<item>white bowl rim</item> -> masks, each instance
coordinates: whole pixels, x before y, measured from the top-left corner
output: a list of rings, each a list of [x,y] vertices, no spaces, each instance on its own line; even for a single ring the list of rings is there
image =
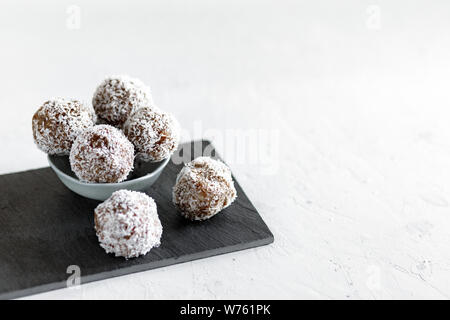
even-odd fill
[[[115,183],[93,183],[83,182],[75,178],[68,175],[62,171],[53,163],[51,159],[51,155],[47,155],[47,158],[50,165],[55,172],[63,176],[67,179],[77,184],[90,187],[99,186],[99,187],[104,186],[114,187],[115,186],[119,186],[123,187],[134,184],[134,183],[145,180],[157,174],[164,169],[167,164],[171,158],[171,156],[163,160],[156,170],[141,177],[134,179],[126,181]]]

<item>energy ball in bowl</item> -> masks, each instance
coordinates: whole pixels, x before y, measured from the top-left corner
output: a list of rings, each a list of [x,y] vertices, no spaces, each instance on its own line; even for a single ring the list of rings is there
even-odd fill
[[[81,181],[93,183],[115,183],[124,181],[133,168],[134,158],[134,148],[132,144],[124,135],[120,130],[109,125],[97,125],[82,132],[74,142],[70,154],[70,162],[72,170]]]
[[[120,190],[113,193],[111,197],[96,207],[94,217],[97,236],[101,246],[108,253],[114,253],[116,257],[121,256],[127,259],[144,255],[150,251],[153,247],[159,246],[162,233],[162,226],[157,213],[157,207],[154,200],[150,197],[143,193],[139,192],[124,190]]]
[[[175,185],[173,189],[173,201],[184,217],[193,220],[203,220],[208,219],[215,215],[223,209],[229,206],[236,198],[236,192],[232,178],[230,169],[222,162],[208,157],[198,157],[183,167],[177,177]]]
[[[79,134],[87,128],[94,126],[96,120],[96,116],[92,108],[86,106],[82,103],[76,100],[67,100],[63,98],[56,98],[45,102],[32,117],[32,125],[33,137],[36,144],[41,150],[49,154],[64,155],[68,155],[74,141]]]
[[[100,122],[105,122],[117,127],[121,127],[131,113],[142,106],[151,105],[153,104],[150,88],[143,83],[138,79],[133,78],[126,76],[112,76],[103,80],[103,81],[97,88],[94,94],[92,101],[93,106],[99,118]]]
[[[125,134],[134,145],[136,149],[137,153],[136,157],[141,160],[148,162],[158,162],[171,156],[178,146],[180,133],[180,127],[178,122],[171,114],[157,111],[150,107],[143,107],[133,112],[126,122],[123,127]]]

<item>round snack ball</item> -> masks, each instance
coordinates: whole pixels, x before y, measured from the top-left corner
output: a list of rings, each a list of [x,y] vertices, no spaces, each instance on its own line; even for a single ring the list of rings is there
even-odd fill
[[[108,253],[114,253],[116,257],[121,256],[127,258],[131,258],[146,254],[154,247],[159,246],[162,233],[162,226],[158,216],[155,201],[144,193],[125,190],[120,190],[113,193],[111,197],[96,207],[94,217],[96,233],[101,246]]]
[[[167,158],[171,156],[178,146],[180,133],[180,127],[178,122],[171,114],[158,111],[148,107],[144,107],[135,111],[127,120],[123,127],[125,134],[134,145],[136,149],[138,158],[144,161],[157,162]]]
[[[133,168],[134,158],[134,148],[132,144],[124,135],[120,130],[109,125],[98,125],[89,128],[80,134],[74,142],[70,154],[70,162],[72,170],[80,180],[85,182],[106,183],[114,183],[123,181]]]
[[[232,178],[230,169],[222,162],[208,157],[198,157],[183,167],[177,177],[175,185],[173,189],[173,202],[179,209],[184,217],[193,220],[204,220],[210,218],[231,204],[236,198],[236,192]]]
[[[66,155],[70,153],[71,146],[78,135],[87,128],[94,126],[96,120],[96,116],[92,108],[86,106],[78,100],[67,100],[63,98],[55,98],[44,103],[35,113],[32,119],[32,125],[33,137],[36,144],[41,150],[49,154]]]
[[[121,127],[131,113],[140,107],[153,104],[150,88],[138,79],[132,78],[128,76],[112,76],[107,78],[97,87],[92,100],[92,104],[100,120],[117,127]]]

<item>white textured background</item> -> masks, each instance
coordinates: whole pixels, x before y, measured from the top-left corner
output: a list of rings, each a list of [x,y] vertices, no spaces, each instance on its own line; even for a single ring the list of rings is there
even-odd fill
[[[269,145],[274,151],[256,163],[234,161],[238,148],[229,148],[221,153],[275,235],[275,243],[269,246],[84,285],[80,289],[60,290],[39,295],[31,298],[271,298],[448,298],[450,294],[450,80],[450,3],[446,1],[206,1],[1,1],[0,7],[0,174],[46,166],[46,157],[32,144],[31,117],[42,102],[53,96],[76,97],[89,103],[94,89],[105,75],[124,73],[140,78],[152,87],[156,103],[177,116],[185,130],[185,140],[210,135],[218,137],[239,132],[279,133],[277,143],[269,143],[259,135],[258,146]],[[80,29],[69,29],[67,7],[73,4],[81,9]],[[261,164],[268,165],[270,170],[261,170]]]

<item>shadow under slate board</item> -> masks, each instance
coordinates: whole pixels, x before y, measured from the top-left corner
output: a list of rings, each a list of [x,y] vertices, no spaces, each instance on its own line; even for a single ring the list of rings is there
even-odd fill
[[[160,247],[152,249],[147,255],[128,260],[108,254],[100,247],[94,230],[93,213],[99,202],[81,197],[67,189],[58,179],[50,167],[0,176],[0,298],[8,299],[66,287],[66,282],[69,276],[68,267],[72,265],[79,266],[81,273],[81,283],[89,282],[170,265],[264,245],[274,242],[273,235],[236,181],[237,199],[231,206],[209,220],[201,222],[191,222],[181,217],[172,203],[172,190],[177,174],[184,164],[175,165],[171,160],[158,180],[146,193],[153,197],[157,203],[159,216],[163,226],[163,233]],[[207,149],[213,157],[218,158],[209,142],[199,141],[181,145],[182,152],[188,150],[194,155],[194,144],[201,150]]]

